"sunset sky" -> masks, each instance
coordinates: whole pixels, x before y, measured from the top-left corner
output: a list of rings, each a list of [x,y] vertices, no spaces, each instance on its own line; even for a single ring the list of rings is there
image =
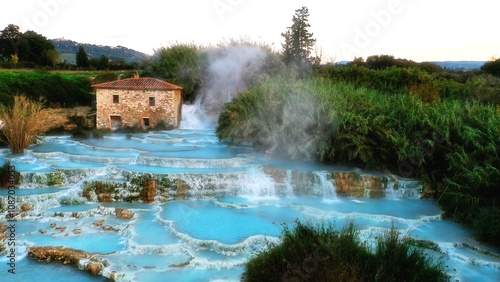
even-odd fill
[[[498,16],[500,1],[490,0],[465,1],[459,0],[353,0],[307,1],[293,0],[284,1],[262,0],[221,0],[163,1],[143,0],[139,1],[93,0],[78,1],[64,0],[28,0],[12,1],[3,1],[0,13],[0,29],[12,23],[20,26],[22,32],[30,29],[42,34],[50,39],[63,37],[79,42],[114,46],[121,45],[149,54],[153,53],[156,48],[177,42],[193,42],[203,44],[212,44],[231,38],[248,38],[254,41],[265,42],[278,51],[281,47],[281,33],[292,24],[293,12],[303,6],[309,7],[311,31],[317,40],[317,51],[321,50],[324,58],[339,61],[379,54],[389,54],[418,61],[471,60],[485,61],[494,55],[500,55],[500,23]]]

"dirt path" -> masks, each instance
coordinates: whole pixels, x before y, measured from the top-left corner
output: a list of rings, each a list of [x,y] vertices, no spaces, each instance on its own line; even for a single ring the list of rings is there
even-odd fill
[[[64,126],[66,130],[68,130],[72,128],[74,126],[70,125],[66,125],[67,119],[66,117],[69,115],[72,115],[76,113],[78,115],[85,116],[91,111],[91,107],[76,107],[74,108],[60,108],[56,109],[52,108],[46,109],[49,113],[48,121],[49,125],[49,128],[59,127],[60,125]]]

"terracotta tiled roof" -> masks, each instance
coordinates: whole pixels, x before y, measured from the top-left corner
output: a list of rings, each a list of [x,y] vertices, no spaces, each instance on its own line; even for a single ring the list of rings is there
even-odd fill
[[[104,83],[92,85],[92,87],[96,88],[113,89],[157,89],[170,90],[183,89],[182,87],[172,84],[166,82],[158,79],[152,78],[130,78],[126,79],[120,80]]]

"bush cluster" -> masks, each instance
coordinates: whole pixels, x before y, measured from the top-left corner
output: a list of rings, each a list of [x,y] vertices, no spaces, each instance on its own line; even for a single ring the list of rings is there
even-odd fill
[[[245,266],[244,281],[448,281],[449,278],[445,272],[442,263],[434,261],[428,257],[424,256],[423,251],[410,245],[411,240],[404,240],[393,227],[387,235],[379,238],[374,252],[364,243],[360,241],[354,224],[350,223],[340,230],[334,229],[332,225],[322,224],[315,226],[297,221],[293,228],[284,224],[280,244],[272,244],[266,249],[253,256]]]

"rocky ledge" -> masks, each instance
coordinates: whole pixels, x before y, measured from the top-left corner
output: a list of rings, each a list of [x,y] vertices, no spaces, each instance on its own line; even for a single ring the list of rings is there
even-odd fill
[[[49,262],[57,261],[62,263],[65,265],[70,265],[86,271],[93,275],[102,275],[103,268],[104,269],[110,265],[106,260],[93,256],[98,253],[90,253],[82,250],[62,247],[63,246],[45,246],[39,247],[33,246],[35,247],[28,247],[27,249],[29,257],[42,261]],[[111,272],[110,278],[114,280],[118,278],[115,272]]]

